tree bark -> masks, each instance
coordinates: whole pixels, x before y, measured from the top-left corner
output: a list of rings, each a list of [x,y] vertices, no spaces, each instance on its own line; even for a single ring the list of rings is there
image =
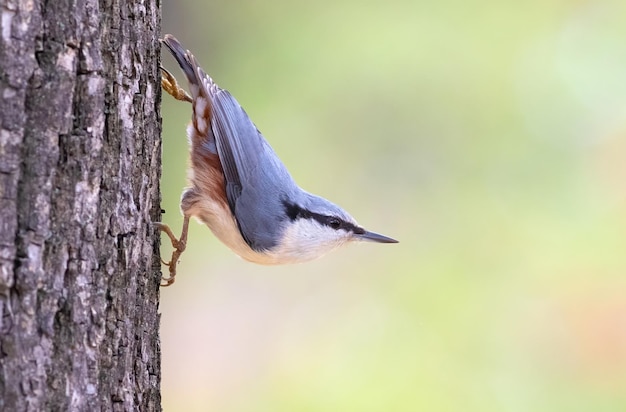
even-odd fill
[[[160,221],[160,88],[159,57],[160,2],[153,0],[0,0],[0,411],[160,411],[160,360],[158,303],[160,277],[159,238],[150,221]]]

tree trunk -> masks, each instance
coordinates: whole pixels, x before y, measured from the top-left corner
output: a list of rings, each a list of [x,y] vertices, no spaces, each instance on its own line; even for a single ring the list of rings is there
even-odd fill
[[[160,411],[160,361],[158,304],[160,275],[159,237],[150,222],[160,220],[160,93],[159,54],[160,2],[152,0],[0,0],[0,411]]]

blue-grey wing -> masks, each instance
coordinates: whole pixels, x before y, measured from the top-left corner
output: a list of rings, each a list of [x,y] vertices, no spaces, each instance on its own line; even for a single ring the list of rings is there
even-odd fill
[[[236,216],[238,225],[243,238],[253,250],[257,251],[270,249],[276,245],[282,229],[283,207],[282,199],[296,186],[291,177],[282,163],[237,101],[225,90],[220,89],[212,97],[212,127],[216,142],[218,152],[225,176],[227,197],[231,211]]]

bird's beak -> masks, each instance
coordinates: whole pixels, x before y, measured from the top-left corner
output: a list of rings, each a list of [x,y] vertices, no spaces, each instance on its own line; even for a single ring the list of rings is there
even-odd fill
[[[356,238],[363,241],[367,241],[381,243],[398,243],[398,241],[392,238],[383,235],[368,231],[366,231],[362,234],[358,234]]]

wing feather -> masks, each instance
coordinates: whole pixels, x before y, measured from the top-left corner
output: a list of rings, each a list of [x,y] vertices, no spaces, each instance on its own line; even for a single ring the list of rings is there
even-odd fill
[[[224,171],[227,197],[231,210],[236,217],[241,234],[250,247],[256,250],[266,250],[276,246],[281,230],[282,210],[283,206],[281,200],[295,185],[287,170],[240,105],[228,91],[221,89],[212,96],[213,112],[212,127],[216,140],[218,152]]]

